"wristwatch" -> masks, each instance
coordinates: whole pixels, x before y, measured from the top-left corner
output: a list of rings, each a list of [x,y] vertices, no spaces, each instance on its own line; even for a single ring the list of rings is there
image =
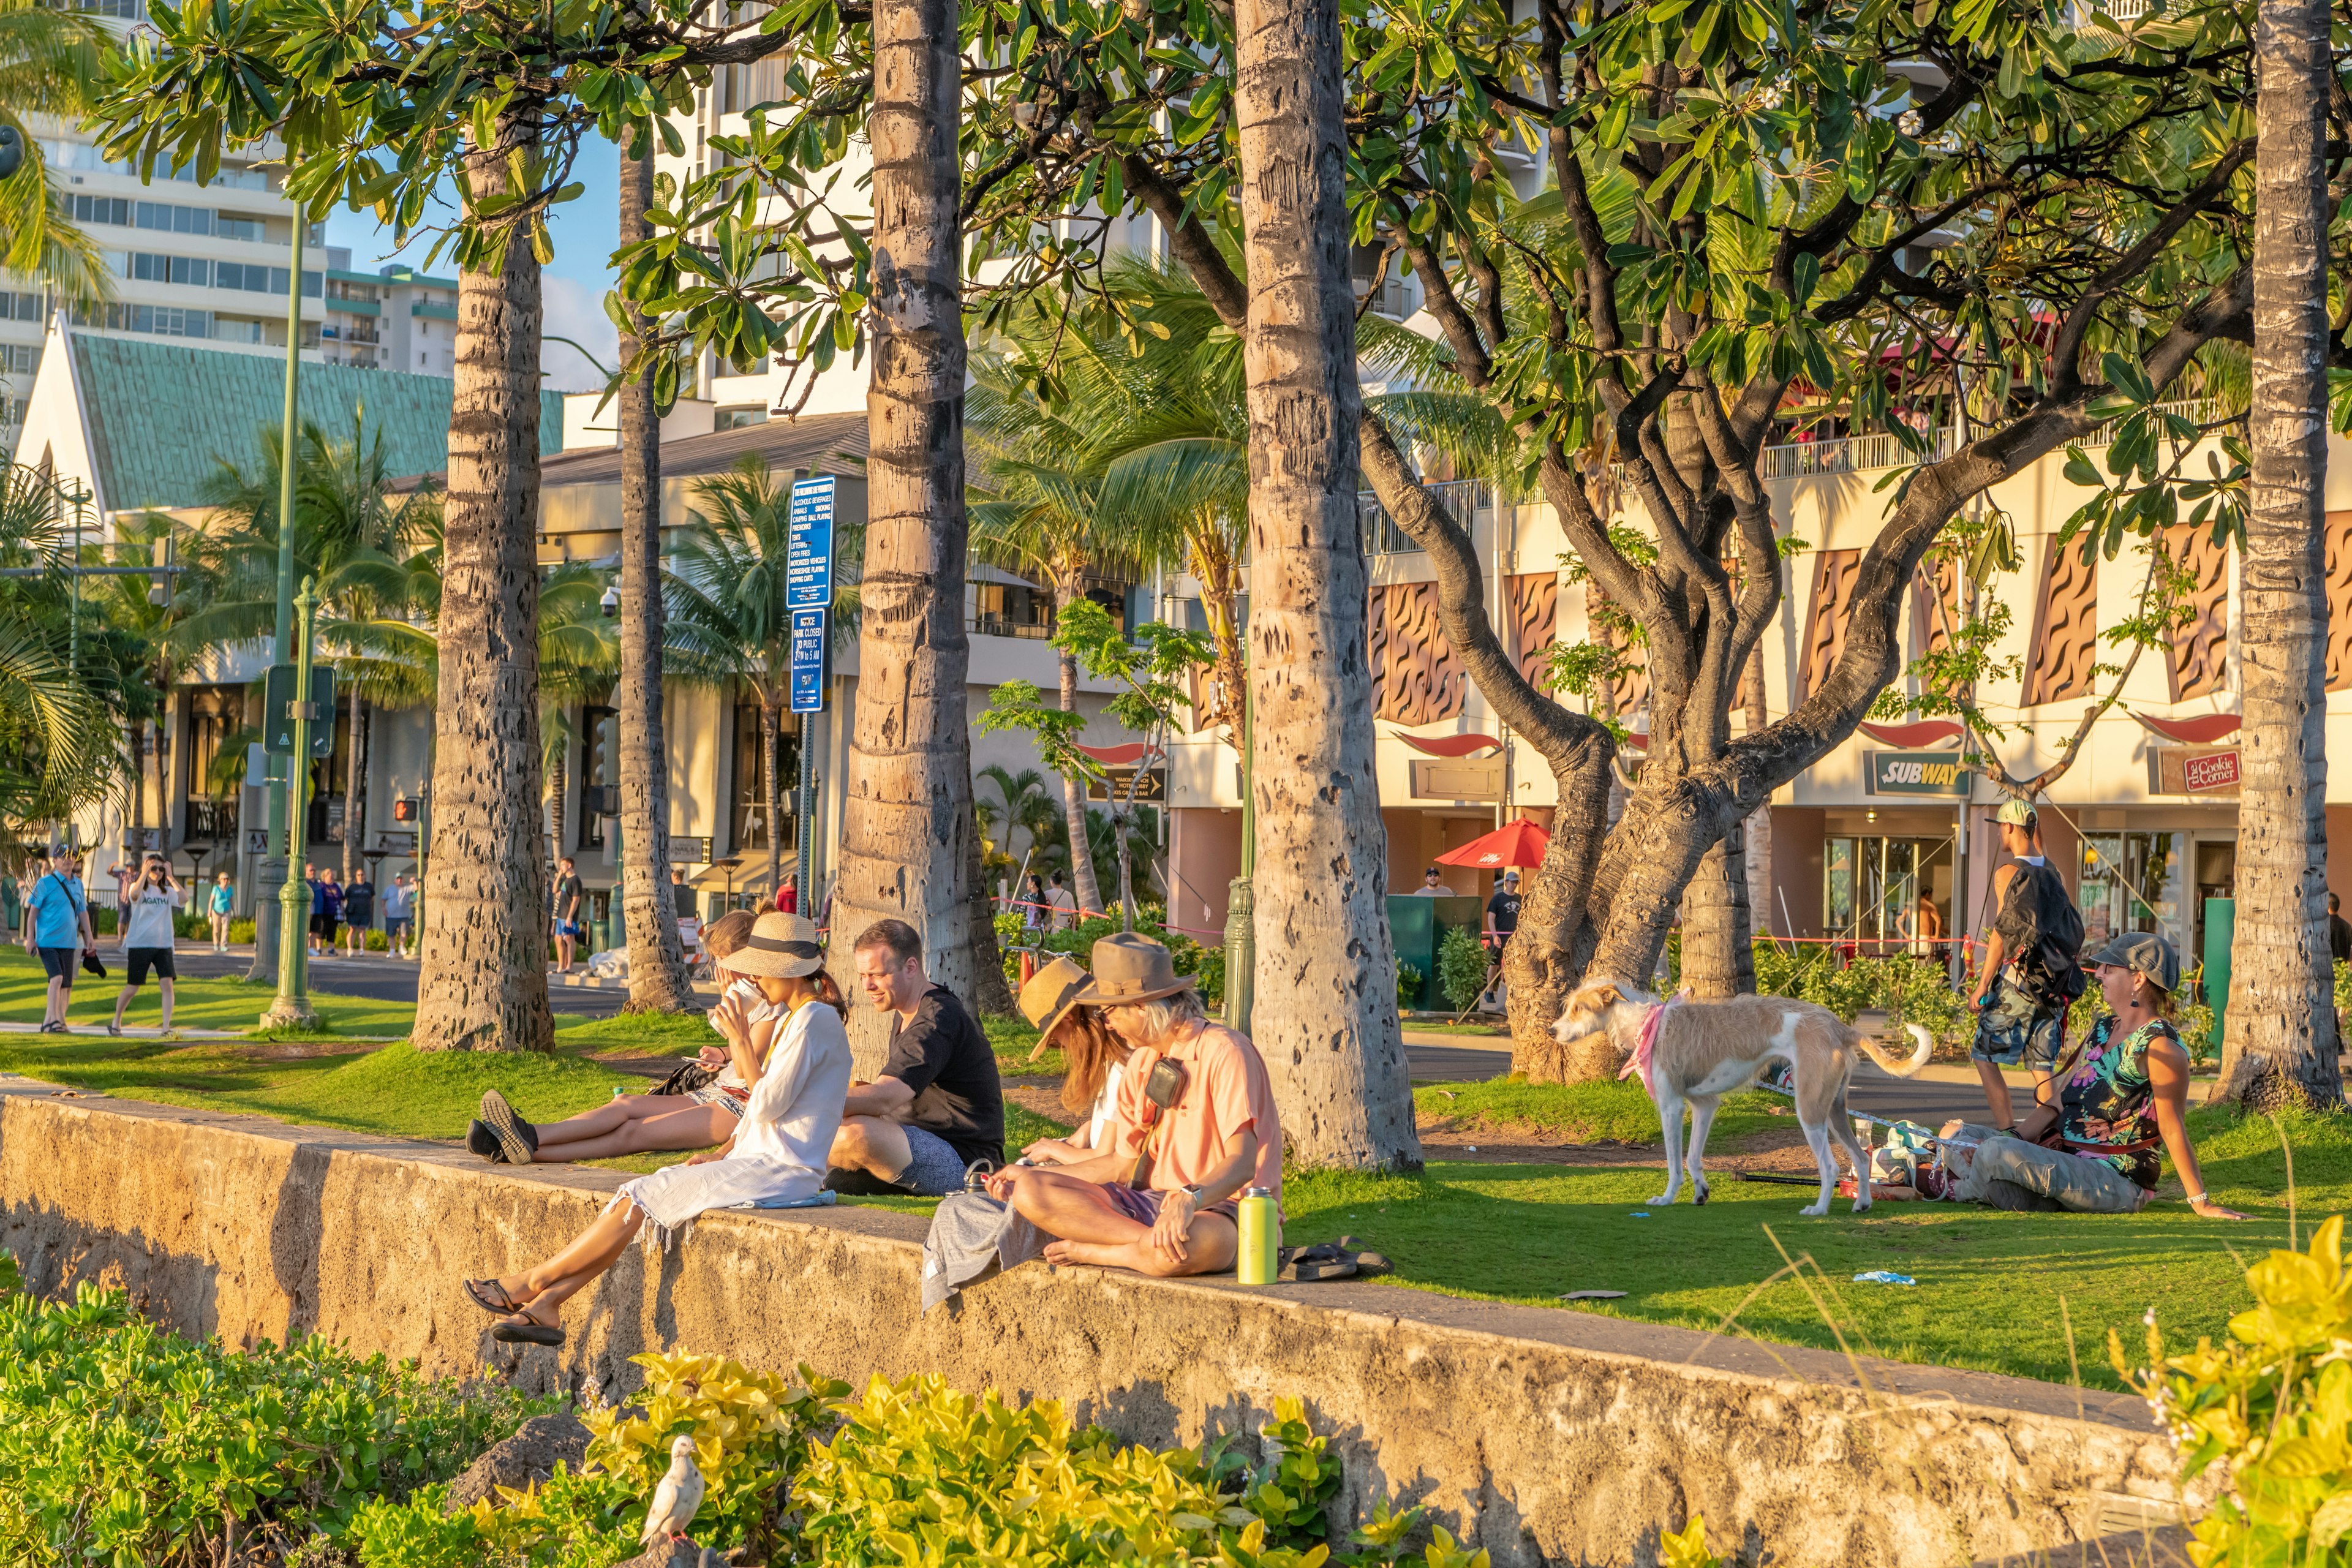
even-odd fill
[[[1179,1190],[1186,1195],[1196,1214],[1202,1207],[1202,1187],[1196,1184],[1182,1185]]]

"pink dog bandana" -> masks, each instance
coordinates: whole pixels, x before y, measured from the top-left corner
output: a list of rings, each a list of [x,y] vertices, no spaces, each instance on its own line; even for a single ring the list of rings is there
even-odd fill
[[[1645,1090],[1655,1100],[1651,1077],[1653,1050],[1659,1028],[1668,1009],[1681,1000],[1683,994],[1679,993],[1664,1003],[1654,1006],[1642,1026],[1634,1049],[1618,1076],[1619,1082],[1638,1072]]]

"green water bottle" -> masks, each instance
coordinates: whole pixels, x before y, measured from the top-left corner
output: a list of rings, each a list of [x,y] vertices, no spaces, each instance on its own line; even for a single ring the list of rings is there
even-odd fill
[[[1237,1205],[1239,1245],[1236,1265],[1238,1282],[1246,1285],[1273,1284],[1277,1272],[1281,1225],[1278,1206],[1269,1188],[1255,1186],[1246,1189]]]

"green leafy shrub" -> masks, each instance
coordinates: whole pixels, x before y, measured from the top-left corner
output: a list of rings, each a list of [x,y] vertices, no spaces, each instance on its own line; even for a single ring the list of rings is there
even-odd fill
[[[232,919],[229,928],[229,940],[235,943],[250,943],[256,940],[255,921],[251,918]]]
[[[1120,931],[1120,921],[1115,917],[1088,917],[1068,931],[1024,931],[1017,914],[999,914],[995,919],[1007,981],[1017,988],[1019,982],[1019,954],[1012,949],[1016,946],[1071,956],[1082,965],[1089,965],[1095,942]],[[1172,964],[1178,975],[1198,975],[1206,952],[1218,952],[1218,994],[1222,996],[1222,948],[1206,949],[1183,932],[1169,931],[1160,921],[1162,911],[1158,905],[1140,905],[1135,932],[1163,942],[1170,948]]]
[[[174,937],[184,940],[208,940],[212,931],[208,916],[199,912],[180,911],[173,916]]]
[[[1446,928],[1440,943],[1437,963],[1440,990],[1452,1008],[1458,1013],[1468,1010],[1483,993],[1489,966],[1487,954],[1476,933],[1459,926]]]
[[[804,1468],[812,1432],[831,1420],[829,1403],[847,1395],[847,1384],[819,1380],[803,1366],[797,1384],[719,1356],[681,1352],[632,1357],[648,1373],[645,1385],[624,1405],[583,1413],[593,1436],[582,1471],[559,1470],[544,1486],[506,1489],[461,1514],[445,1515],[439,1489],[367,1507],[352,1527],[364,1568],[603,1568],[633,1552],[648,1500],[670,1462],[668,1448],[675,1436],[691,1436],[709,1490],[693,1523],[697,1541],[722,1551],[747,1545],[758,1562],[776,1558],[782,1508],[792,1494],[779,1485]]]
[[[72,1304],[43,1302],[12,1289],[0,1303],[0,1562],[28,1565],[101,1564],[161,1568],[247,1560],[242,1549],[273,1542],[280,1552],[318,1533],[340,1541],[370,1498],[398,1498],[454,1474],[488,1445],[508,1436],[538,1406],[520,1394],[432,1380],[381,1356],[362,1360],[316,1340],[242,1350],[185,1340],[131,1312],[122,1293],[82,1284]]]
[[[2334,1005],[2338,1014],[2352,1013],[2352,963],[2337,961],[2333,964],[2334,984]]]
[[[1920,1024],[1945,1045],[1963,1045],[1974,1036],[1975,1022],[1963,994],[1953,987],[1943,964],[1911,954],[1856,958],[1842,963],[1828,944],[1783,942],[1759,938],[1753,948],[1759,993],[1792,996],[1823,1005],[1849,1023],[1863,1010],[1884,1010],[1904,1022]]]
[[[1340,1465],[1294,1400],[1278,1401],[1255,1464],[1226,1444],[1160,1452],[1120,1446],[1101,1428],[1076,1429],[1057,1402],[1007,1405],[992,1393],[973,1400],[933,1375],[894,1384],[874,1379],[859,1400],[838,1406],[846,1420],[831,1442],[814,1447],[793,1489],[803,1512],[801,1561],[842,1565],[951,1560],[979,1568],[1027,1563],[1217,1563],[1223,1568],[1318,1568],[1328,1557],[1327,1505],[1341,1483]],[[1486,1568],[1486,1553],[1463,1553],[1442,1530],[1420,1557],[1399,1558],[1419,1510],[1391,1513],[1382,1502],[1343,1558],[1359,1564],[1421,1563],[1422,1568]],[[959,1543],[947,1560],[918,1542]]]
[[[2344,1359],[2343,1345],[2352,1338],[2352,1278],[2342,1258],[2343,1216],[2321,1225],[2307,1252],[2274,1251],[2245,1272],[2257,1305],[2230,1320],[2231,1343],[2217,1347],[2203,1337],[2192,1352],[2168,1358],[2152,1308],[2147,1315],[2147,1368],[2130,1368],[2118,1336],[2109,1332],[2110,1356],[2119,1374],[2147,1394],[2178,1442],[2184,1483],[2219,1469],[2228,1488],[2195,1528],[2194,1560],[2221,1568],[2284,1568],[2352,1563],[2352,1363]]]
[[[110,907],[103,908],[92,905],[88,910],[92,930],[96,934],[110,935],[117,932],[119,910]]]
[[[1425,975],[1416,965],[1401,961],[1397,967],[1397,994],[1400,1011],[1410,1012],[1419,1008],[1421,994],[1425,981]]]

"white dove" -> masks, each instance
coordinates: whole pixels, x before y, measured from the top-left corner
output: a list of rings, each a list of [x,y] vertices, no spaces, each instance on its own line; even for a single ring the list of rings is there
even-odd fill
[[[695,1462],[696,1442],[692,1436],[680,1435],[671,1443],[671,1464],[656,1488],[641,1533],[641,1547],[650,1550],[658,1538],[681,1539],[705,1496],[706,1483]]]

